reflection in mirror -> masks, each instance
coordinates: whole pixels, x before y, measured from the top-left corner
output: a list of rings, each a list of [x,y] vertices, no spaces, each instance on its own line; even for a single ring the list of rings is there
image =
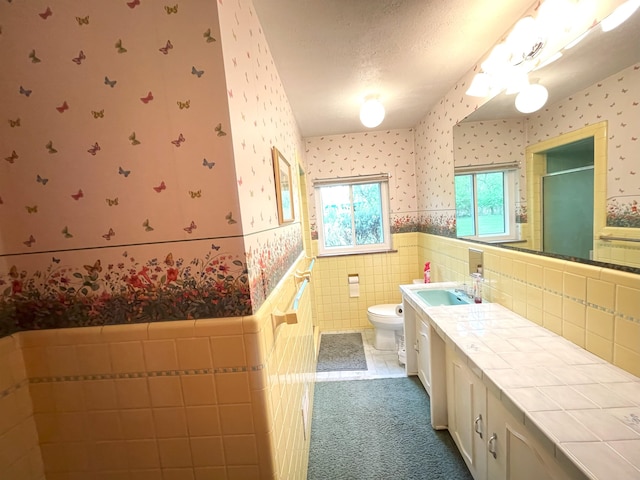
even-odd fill
[[[478,273],[483,274],[483,251],[478,249],[473,248],[469,248],[469,274]]]
[[[580,44],[564,52],[559,60],[536,71],[539,81],[548,88],[550,96],[546,107],[532,114],[523,115],[514,108],[513,95],[499,94],[467,117],[452,129],[456,176],[463,171],[512,169],[515,173],[514,194],[505,200],[515,220],[515,228],[506,238],[515,241],[500,244],[512,248],[531,250],[587,263],[594,263],[640,273],[640,184],[637,143],[640,126],[637,103],[640,93],[640,10],[615,30],[604,33],[597,24]],[[557,168],[554,157],[563,153],[556,146],[594,137],[593,188],[593,213],[572,207],[571,223],[576,217],[592,219],[589,247],[573,252],[553,247],[553,238],[545,239],[545,230],[552,235],[557,228],[550,224],[544,225],[543,182],[552,190],[563,174],[549,180],[542,180],[543,176]],[[560,185],[559,190],[562,200],[550,196],[545,203],[547,208],[566,202],[574,187]],[[598,125],[603,129],[597,133],[570,136],[583,128]],[[582,174],[572,177],[589,176],[587,167]],[[562,167],[567,170],[589,166]],[[563,142],[546,143],[564,137]],[[564,236],[574,238],[572,233],[564,232]]]
[[[576,257],[593,259],[594,193],[594,171],[593,136],[585,139],[556,147],[546,151],[546,174],[542,176],[542,248],[544,252]]]
[[[595,180],[596,176],[600,179],[606,178],[606,122],[599,122],[527,147],[526,151],[527,179],[527,197],[529,208],[528,222],[530,235],[530,247],[544,252],[585,259],[600,260],[600,253],[593,234],[604,229],[604,216],[606,201],[604,188],[596,188]]]

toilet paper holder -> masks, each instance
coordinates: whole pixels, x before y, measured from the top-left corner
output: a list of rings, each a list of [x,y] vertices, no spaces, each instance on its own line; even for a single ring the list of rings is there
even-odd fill
[[[355,298],[360,296],[359,285],[359,275],[357,274],[348,274],[348,279],[349,297],[351,298]]]

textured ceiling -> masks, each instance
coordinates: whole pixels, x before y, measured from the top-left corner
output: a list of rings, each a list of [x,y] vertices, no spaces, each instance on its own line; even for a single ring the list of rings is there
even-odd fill
[[[431,108],[511,27],[535,3],[530,0],[273,0],[252,0],[303,137],[367,131],[359,122],[359,108],[366,94],[378,94],[386,109],[386,117],[379,129],[414,127]]]
[[[369,131],[359,122],[359,108],[367,94],[378,94],[386,109],[386,117],[378,129],[413,128],[443,96],[509,31],[519,18],[538,5],[538,1],[520,0],[252,0],[289,100],[303,137]],[[584,42],[565,54],[562,60],[536,72],[536,78],[550,90],[549,103],[571,94],[640,60],[640,10],[621,27],[604,35],[596,27]],[[469,117],[475,120],[522,115],[513,108],[513,97],[501,94]]]

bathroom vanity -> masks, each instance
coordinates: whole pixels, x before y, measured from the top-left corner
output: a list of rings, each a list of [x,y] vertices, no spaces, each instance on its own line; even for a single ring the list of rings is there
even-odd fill
[[[491,303],[430,306],[418,292],[425,289],[455,290],[455,282],[402,286],[407,353],[406,370],[408,375],[418,375],[431,399],[431,420],[433,428],[449,430],[475,480],[520,479],[640,479],[640,378],[614,366],[557,335],[529,321],[500,305]]]

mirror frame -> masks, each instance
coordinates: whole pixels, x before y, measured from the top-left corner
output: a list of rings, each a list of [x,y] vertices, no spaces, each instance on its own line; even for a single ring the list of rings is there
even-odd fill
[[[594,186],[593,225],[594,237],[592,250],[595,250],[595,244],[597,237],[603,233],[606,225],[606,192],[607,170],[607,121],[602,121],[530,146],[525,148],[527,201],[528,215],[528,243],[531,249],[537,252],[543,252],[542,239],[542,178],[546,173],[546,152],[551,149],[587,138],[594,137]]]

